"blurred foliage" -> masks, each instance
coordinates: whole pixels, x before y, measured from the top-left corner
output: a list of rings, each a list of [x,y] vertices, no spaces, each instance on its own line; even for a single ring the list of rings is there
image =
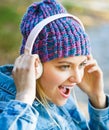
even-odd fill
[[[39,0],[31,0],[27,1],[17,0],[1,0],[0,3],[0,64],[9,63],[13,63],[15,59],[19,54],[19,49],[21,42],[22,37],[21,36],[19,26],[23,15],[27,8],[31,3],[37,1],[41,1]],[[84,24],[88,26],[95,23],[95,18],[99,20],[97,22],[104,18],[105,16],[105,20],[109,20],[107,17],[107,16],[109,13],[109,11],[107,14],[106,11],[104,16],[104,14],[101,10],[101,12],[94,11],[87,8],[85,8],[79,4],[78,5],[78,0],[77,1],[73,0],[60,0],[65,7],[68,11],[69,12],[73,14],[78,16],[82,21]]]
[[[76,3],[73,1],[67,0],[66,2],[65,0],[63,1],[62,2],[64,6],[67,10],[67,11],[75,14],[75,13],[80,14],[78,13],[83,13],[84,12],[84,8],[80,6]]]
[[[20,17],[12,8],[6,7],[1,7],[0,10],[0,17],[1,15],[0,19],[1,17],[0,24],[0,30],[1,28],[0,35],[0,51],[4,51],[7,52],[11,51],[16,48],[16,39],[17,41],[19,40],[18,36],[19,38],[19,33],[20,32],[16,31],[16,28],[18,31],[19,26],[18,28],[19,25],[18,25]]]

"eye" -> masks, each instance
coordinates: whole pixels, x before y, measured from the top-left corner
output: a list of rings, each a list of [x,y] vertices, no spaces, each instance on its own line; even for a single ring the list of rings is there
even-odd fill
[[[62,65],[58,67],[63,71],[68,70],[72,67],[69,65]]]
[[[87,60],[86,60],[80,64],[79,67],[80,68],[86,67],[84,66],[87,64]]]

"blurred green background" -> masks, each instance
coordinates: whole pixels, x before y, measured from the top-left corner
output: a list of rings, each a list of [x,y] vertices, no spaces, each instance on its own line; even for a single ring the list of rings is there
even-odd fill
[[[22,17],[27,8],[31,3],[35,1],[36,0],[28,0],[30,1],[23,0],[25,1],[19,0],[1,0],[0,3],[0,65],[7,63],[13,63],[15,59],[19,54],[19,47],[21,44],[21,39],[22,39],[19,28]],[[94,25],[105,21],[105,22],[109,21],[109,8],[105,6],[107,5],[105,4],[102,8],[104,9],[100,9],[98,8],[100,2],[98,0],[98,4],[96,7],[95,5],[97,4],[96,1],[90,0],[82,0],[82,3],[81,0],[60,0],[61,3],[67,8],[68,12],[78,16],[82,21],[86,27]],[[109,0],[105,1],[109,6]],[[102,3],[100,4],[104,5]],[[102,2],[102,0],[100,1]]]

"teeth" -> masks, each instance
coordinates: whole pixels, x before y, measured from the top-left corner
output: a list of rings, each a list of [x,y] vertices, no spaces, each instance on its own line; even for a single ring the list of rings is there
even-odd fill
[[[68,86],[67,86],[64,86],[64,89],[72,89],[71,85],[70,87]]]

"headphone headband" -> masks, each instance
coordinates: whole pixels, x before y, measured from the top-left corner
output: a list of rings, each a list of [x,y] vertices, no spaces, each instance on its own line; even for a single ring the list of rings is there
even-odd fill
[[[70,17],[77,21],[81,26],[83,29],[84,30],[85,30],[83,25],[79,18],[76,17],[76,16],[66,13],[60,13],[62,14],[58,14],[51,16],[50,16],[46,18],[40,22],[33,28],[28,37],[26,43],[24,53],[25,53],[29,54],[27,53],[31,54],[33,45],[35,41],[35,40],[39,34],[40,32],[44,27],[45,26],[51,22],[57,19],[65,17]]]

